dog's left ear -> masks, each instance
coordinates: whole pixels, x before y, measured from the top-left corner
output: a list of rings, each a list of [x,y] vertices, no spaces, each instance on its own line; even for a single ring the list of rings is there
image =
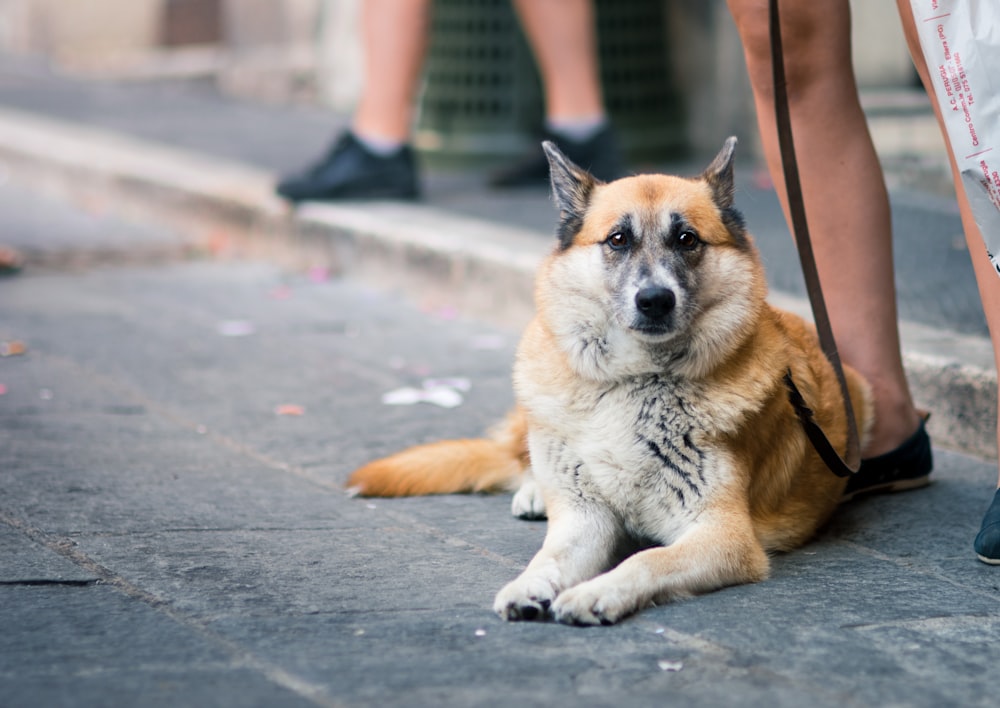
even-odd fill
[[[553,142],[546,141],[541,144],[550,165],[550,177],[554,200],[561,213],[560,239],[566,242],[567,236],[571,240],[575,232],[574,225],[578,228],[588,207],[593,189],[599,182],[588,172],[575,164],[565,156]]]
[[[735,147],[738,140],[734,135],[726,140],[722,149],[703,173],[702,177],[712,190],[714,199],[719,208],[724,210],[732,207],[734,203],[734,172],[733,168]]]

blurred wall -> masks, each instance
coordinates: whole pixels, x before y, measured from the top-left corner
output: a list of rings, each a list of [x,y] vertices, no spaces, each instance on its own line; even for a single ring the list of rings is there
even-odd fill
[[[43,56],[66,70],[149,77],[189,72],[212,75],[224,91],[270,101],[316,101],[346,112],[354,105],[361,88],[360,6],[363,0],[0,0],[0,53]],[[723,0],[666,0],[668,20],[663,42],[678,86],[683,89],[690,141],[696,153],[712,153],[723,136],[737,134],[751,150],[757,141],[753,110],[739,40]],[[862,87],[912,87],[912,70],[893,3],[850,0],[855,19],[853,38],[856,71]]]

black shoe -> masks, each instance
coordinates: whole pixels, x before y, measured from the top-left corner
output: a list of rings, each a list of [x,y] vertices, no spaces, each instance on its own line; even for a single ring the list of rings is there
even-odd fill
[[[414,199],[419,196],[416,163],[412,149],[407,144],[391,155],[383,157],[370,152],[348,131],[337,142],[320,162],[304,171],[281,179],[276,186],[276,193],[294,203],[310,200],[396,199]]]
[[[993,565],[1000,565],[1000,488],[995,493],[992,503],[984,517],[981,528],[974,542],[974,549],[978,557],[982,562]]]
[[[611,181],[624,175],[623,159],[616,136],[610,125],[606,125],[587,140],[576,141],[546,130],[533,151],[516,162],[491,174],[489,184],[495,187],[514,187],[547,185],[549,181],[549,165],[541,146],[542,140],[551,140],[575,163],[603,181]]]
[[[841,501],[848,501],[860,495],[871,493],[901,491],[926,486],[930,481],[929,477],[933,467],[933,461],[930,440],[922,419],[919,426],[912,436],[896,449],[879,456],[863,460],[857,473],[850,477]]]

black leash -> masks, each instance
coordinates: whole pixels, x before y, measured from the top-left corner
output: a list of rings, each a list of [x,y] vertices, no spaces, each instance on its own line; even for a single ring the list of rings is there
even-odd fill
[[[854,474],[860,466],[860,446],[857,426],[844,372],[834,338],[820,283],[809,235],[793,140],[782,49],[778,0],[770,0],[770,30],[777,129],[792,225],[809,298],[821,347],[834,369],[841,389],[848,428],[847,448],[844,458],[840,456],[816,422],[794,382],[790,370],[785,375],[785,383],[789,390],[789,399],[809,439],[824,462],[836,475],[844,477]]]

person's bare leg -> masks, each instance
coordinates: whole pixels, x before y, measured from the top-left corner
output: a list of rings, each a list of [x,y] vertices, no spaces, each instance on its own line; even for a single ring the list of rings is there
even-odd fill
[[[965,235],[976,277],[993,346],[995,362],[1000,370],[1000,276],[989,261],[982,237],[974,219],[945,130],[938,103],[934,98],[935,92],[928,73],[925,59],[921,50],[909,0],[897,0],[904,31],[916,69],[932,101],[939,124],[946,137],[956,193]],[[998,446],[1000,446],[1000,429],[998,429]]]
[[[317,200],[362,199],[412,199],[419,196],[420,190],[416,159],[409,144],[415,108],[415,95],[428,41],[430,0],[364,0],[361,19],[364,62],[364,77],[362,91],[348,133],[339,135],[319,160],[303,169],[280,178],[275,185],[276,193],[293,204]]]
[[[409,140],[413,120],[416,92],[428,41],[430,10],[430,0],[364,0],[362,23],[364,62],[364,79],[362,93],[352,121],[352,131],[368,138],[386,141],[405,142]]]
[[[870,457],[893,450],[913,434],[919,424],[901,360],[893,269],[890,210],[884,179],[860,104],[851,63],[849,6],[847,0],[812,0],[800,3],[784,3],[781,9],[783,46],[794,137],[811,236],[832,325],[843,360],[859,370],[874,386],[876,416],[872,438],[862,455]],[[787,215],[787,204],[775,124],[767,0],[728,0],[743,42],[766,160]]]
[[[514,4],[541,74],[545,99],[545,137],[555,140],[569,158],[605,181],[618,178],[624,174],[622,154],[604,108],[599,68],[594,8],[591,0],[514,0]],[[548,163],[539,145],[535,146],[515,162],[494,172],[490,177],[490,185],[498,187],[507,187],[548,184]]]
[[[591,0],[515,0],[514,4],[537,61],[544,87],[547,119],[551,122],[605,117],[597,56],[594,10]]]

